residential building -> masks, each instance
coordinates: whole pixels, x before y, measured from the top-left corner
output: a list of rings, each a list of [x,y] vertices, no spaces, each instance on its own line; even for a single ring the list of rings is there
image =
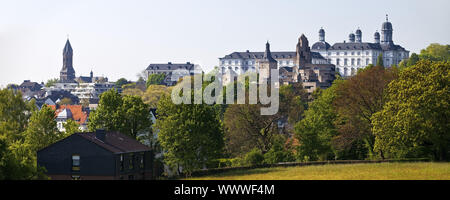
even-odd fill
[[[96,132],[82,133],[76,133],[66,138],[44,148],[37,152],[37,165],[43,167],[47,170],[46,174],[53,180],[120,180],[147,179],[152,179],[153,159],[151,149],[126,135],[116,132],[109,132],[102,130],[97,130]]]
[[[175,63],[169,62],[166,64],[151,64],[146,68],[145,72],[147,76],[154,74],[164,74],[165,76],[163,83],[165,85],[171,86],[176,84],[179,80],[181,78],[185,76],[192,76],[196,74],[201,74],[202,72],[201,68],[199,66],[189,62],[183,63]]]
[[[49,105],[55,112],[58,130],[62,132],[65,132],[64,124],[70,119],[76,122],[79,126],[79,130],[82,131],[87,131],[88,129],[87,125],[88,119],[88,110],[84,109],[82,105]]]

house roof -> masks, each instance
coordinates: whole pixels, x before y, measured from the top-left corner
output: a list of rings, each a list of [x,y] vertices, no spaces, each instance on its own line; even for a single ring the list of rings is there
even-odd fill
[[[142,144],[136,140],[131,138],[128,136],[118,132],[105,132],[105,139],[103,140],[97,138],[96,136],[96,132],[90,132],[86,133],[76,133],[74,134],[92,142],[97,145],[102,147],[107,150],[114,153],[125,153],[132,152],[149,151],[152,149]]]
[[[167,62],[169,63],[161,64],[150,64],[147,68],[147,70],[175,70],[179,69],[194,70],[194,64],[190,63],[190,62],[179,64],[180,63],[175,63]]]
[[[83,111],[82,106],[83,105],[62,105],[58,107],[58,109],[57,110],[55,105],[49,105],[54,111],[55,109],[55,115],[58,116],[59,116],[59,114],[65,110],[70,110],[73,120],[80,124],[85,124],[87,121],[88,116],[87,112]]]

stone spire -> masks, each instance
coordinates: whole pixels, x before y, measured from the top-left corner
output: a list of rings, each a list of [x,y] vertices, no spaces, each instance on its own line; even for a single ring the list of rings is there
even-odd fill
[[[63,66],[61,71],[60,72],[60,82],[64,82],[62,83],[69,82],[74,82],[75,78],[75,71],[74,71],[72,59],[73,59],[73,50],[69,41],[69,39],[67,39],[65,46],[63,50]]]
[[[270,45],[268,41],[267,40],[266,47],[263,59],[270,62],[278,62],[274,59],[273,58],[270,51]]]

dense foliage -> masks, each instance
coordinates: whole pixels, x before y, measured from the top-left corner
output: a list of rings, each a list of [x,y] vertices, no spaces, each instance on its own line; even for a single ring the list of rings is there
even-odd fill
[[[401,72],[399,78],[391,82],[388,89],[388,100],[383,109],[375,114],[371,119],[373,122],[373,131],[376,137],[375,148],[376,152],[383,152],[388,158],[417,157],[431,157],[437,160],[442,160],[449,159],[450,141],[450,105],[450,62],[434,62],[423,60]]]

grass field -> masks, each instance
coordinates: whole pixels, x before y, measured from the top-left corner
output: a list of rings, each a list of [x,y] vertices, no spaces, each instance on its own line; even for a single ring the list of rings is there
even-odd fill
[[[264,168],[259,169],[241,170],[226,172],[209,176],[197,177],[189,178],[192,180],[450,180],[450,163],[422,162],[417,162],[413,163],[386,163],[364,164],[342,164],[330,165],[310,166],[288,167]]]

